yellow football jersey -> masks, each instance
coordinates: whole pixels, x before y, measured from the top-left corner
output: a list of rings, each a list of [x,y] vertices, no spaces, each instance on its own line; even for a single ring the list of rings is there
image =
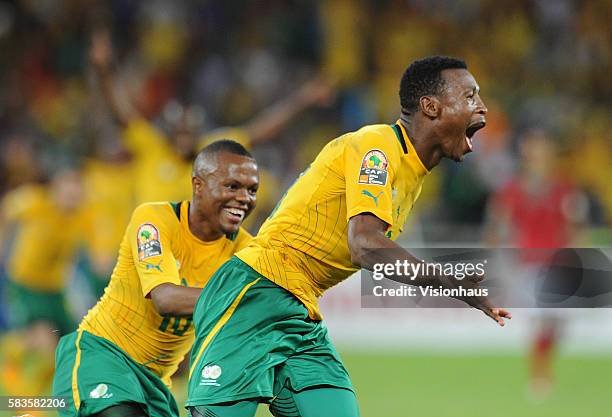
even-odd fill
[[[348,242],[348,222],[350,218],[361,213],[372,213],[388,224],[387,237],[395,239],[400,232],[420,192],[424,178],[428,171],[418,157],[402,126],[398,125],[371,125],[354,132],[345,134],[326,145],[314,161],[289,190],[248,247],[239,252],[237,256],[263,275],[294,294],[308,308],[311,318],[320,320],[321,316],[316,299],[325,291],[359,269],[351,263]]]
[[[16,224],[16,231],[13,243],[7,263],[7,271],[10,279],[28,288],[36,290],[54,292],[62,291],[69,277],[70,268],[82,239],[82,232],[84,221],[83,211],[79,210],[69,212],[61,210],[53,201],[47,188],[42,186],[25,185],[7,194],[3,201],[2,208],[6,222]]]
[[[164,203],[148,203],[141,205],[134,211],[120,246],[118,260],[104,294],[97,304],[88,313],[78,328],[112,341],[137,361],[159,375],[166,384],[170,385],[170,378],[193,343],[193,329],[191,318],[160,316],[148,294],[155,287],[163,283],[169,283],[193,287],[203,287],[215,271],[239,249],[247,244],[252,237],[242,228],[233,240],[225,237],[209,242],[202,241],[191,233],[188,223],[189,201],[178,204]]]
[[[126,146],[134,155],[135,200],[137,204],[152,201],[179,201],[191,198],[192,192],[191,183],[192,161],[187,161],[177,153],[167,137],[150,122],[142,118],[136,118],[129,123],[124,132],[124,142]],[[199,138],[198,144],[200,148],[216,140],[223,139],[231,139],[237,141],[246,147],[250,147],[250,142],[246,129],[236,128],[219,128]]]

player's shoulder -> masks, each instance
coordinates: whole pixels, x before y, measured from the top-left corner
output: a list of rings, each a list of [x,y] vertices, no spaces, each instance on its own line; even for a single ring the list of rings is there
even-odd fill
[[[395,134],[391,126],[386,124],[377,124],[373,125],[367,125],[348,135],[346,140],[347,144],[351,144],[356,145],[361,148],[366,147],[379,147],[387,149],[392,149],[396,148],[397,139],[395,138]]]
[[[175,209],[172,203],[168,202],[148,202],[138,205],[133,213],[132,218],[133,221],[141,222],[146,221],[153,222],[157,221],[166,225],[179,224],[178,217],[175,212]]]
[[[397,161],[401,155],[401,146],[391,126],[386,124],[377,124],[375,125],[367,125],[349,135],[345,140],[345,147],[352,151],[353,158],[365,158],[373,155],[385,160]]]
[[[393,135],[393,130],[390,124],[373,124],[371,125],[365,125],[355,132],[357,135],[366,136],[372,135],[377,136],[382,136],[387,137]]]

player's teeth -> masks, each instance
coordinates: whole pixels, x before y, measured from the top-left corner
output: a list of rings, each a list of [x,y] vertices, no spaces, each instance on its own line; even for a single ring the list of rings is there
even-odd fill
[[[472,149],[473,151],[472,140],[470,138],[466,136],[466,140],[468,145],[471,151]]]
[[[238,216],[243,217],[244,213],[244,211],[236,209],[227,209],[228,212],[234,215]]]

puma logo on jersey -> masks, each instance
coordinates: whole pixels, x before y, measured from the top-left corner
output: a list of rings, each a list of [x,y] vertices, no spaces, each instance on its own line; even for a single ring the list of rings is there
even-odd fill
[[[160,260],[157,264],[153,264],[145,262],[143,262],[145,266],[147,271],[151,269],[155,269],[159,271],[159,272],[163,272],[161,268],[161,264],[162,260]]]
[[[376,207],[378,207],[378,199],[383,193],[381,190],[376,197],[367,190],[362,190],[362,194],[367,196],[373,199],[375,203]]]

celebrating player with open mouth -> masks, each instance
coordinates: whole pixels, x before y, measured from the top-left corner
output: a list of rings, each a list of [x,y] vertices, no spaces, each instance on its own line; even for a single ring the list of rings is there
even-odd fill
[[[259,402],[269,403],[274,416],[314,416],[355,417],[360,413],[349,377],[322,324],[317,299],[325,291],[361,268],[371,269],[376,262],[395,262],[395,257],[384,260],[385,252],[371,249],[389,248],[394,253],[402,249],[393,241],[402,229],[428,172],[444,158],[460,161],[472,148],[472,135],[485,125],[486,108],[479,95],[479,87],[463,61],[446,57],[431,57],[415,62],[405,71],[400,85],[401,117],[394,125],[370,125],[331,141],[290,189],[252,242],[221,267],[205,288],[194,311],[196,338],[191,357],[188,407],[192,416],[241,417],[253,416]],[[484,297],[467,297],[462,300],[481,310],[501,325],[511,316],[506,310],[492,307]],[[436,278],[419,277],[412,283],[418,285],[444,284]],[[404,257],[412,262],[419,261],[404,250]],[[478,282],[464,282],[476,289]]]
[[[194,333],[191,316],[201,290],[215,270],[235,252],[246,245],[251,237],[240,225],[254,207],[259,180],[256,162],[241,144],[228,140],[222,140],[205,147],[197,156],[193,164],[192,180],[193,194],[191,201],[150,203],[142,204],[134,211],[120,247],[118,259],[109,284],[97,305],[93,307],[82,321],[77,331],[64,336],[57,347],[53,394],[69,398],[68,407],[59,412],[63,416],[134,417],[179,417],[178,407],[169,389],[170,379],[192,344]]]

